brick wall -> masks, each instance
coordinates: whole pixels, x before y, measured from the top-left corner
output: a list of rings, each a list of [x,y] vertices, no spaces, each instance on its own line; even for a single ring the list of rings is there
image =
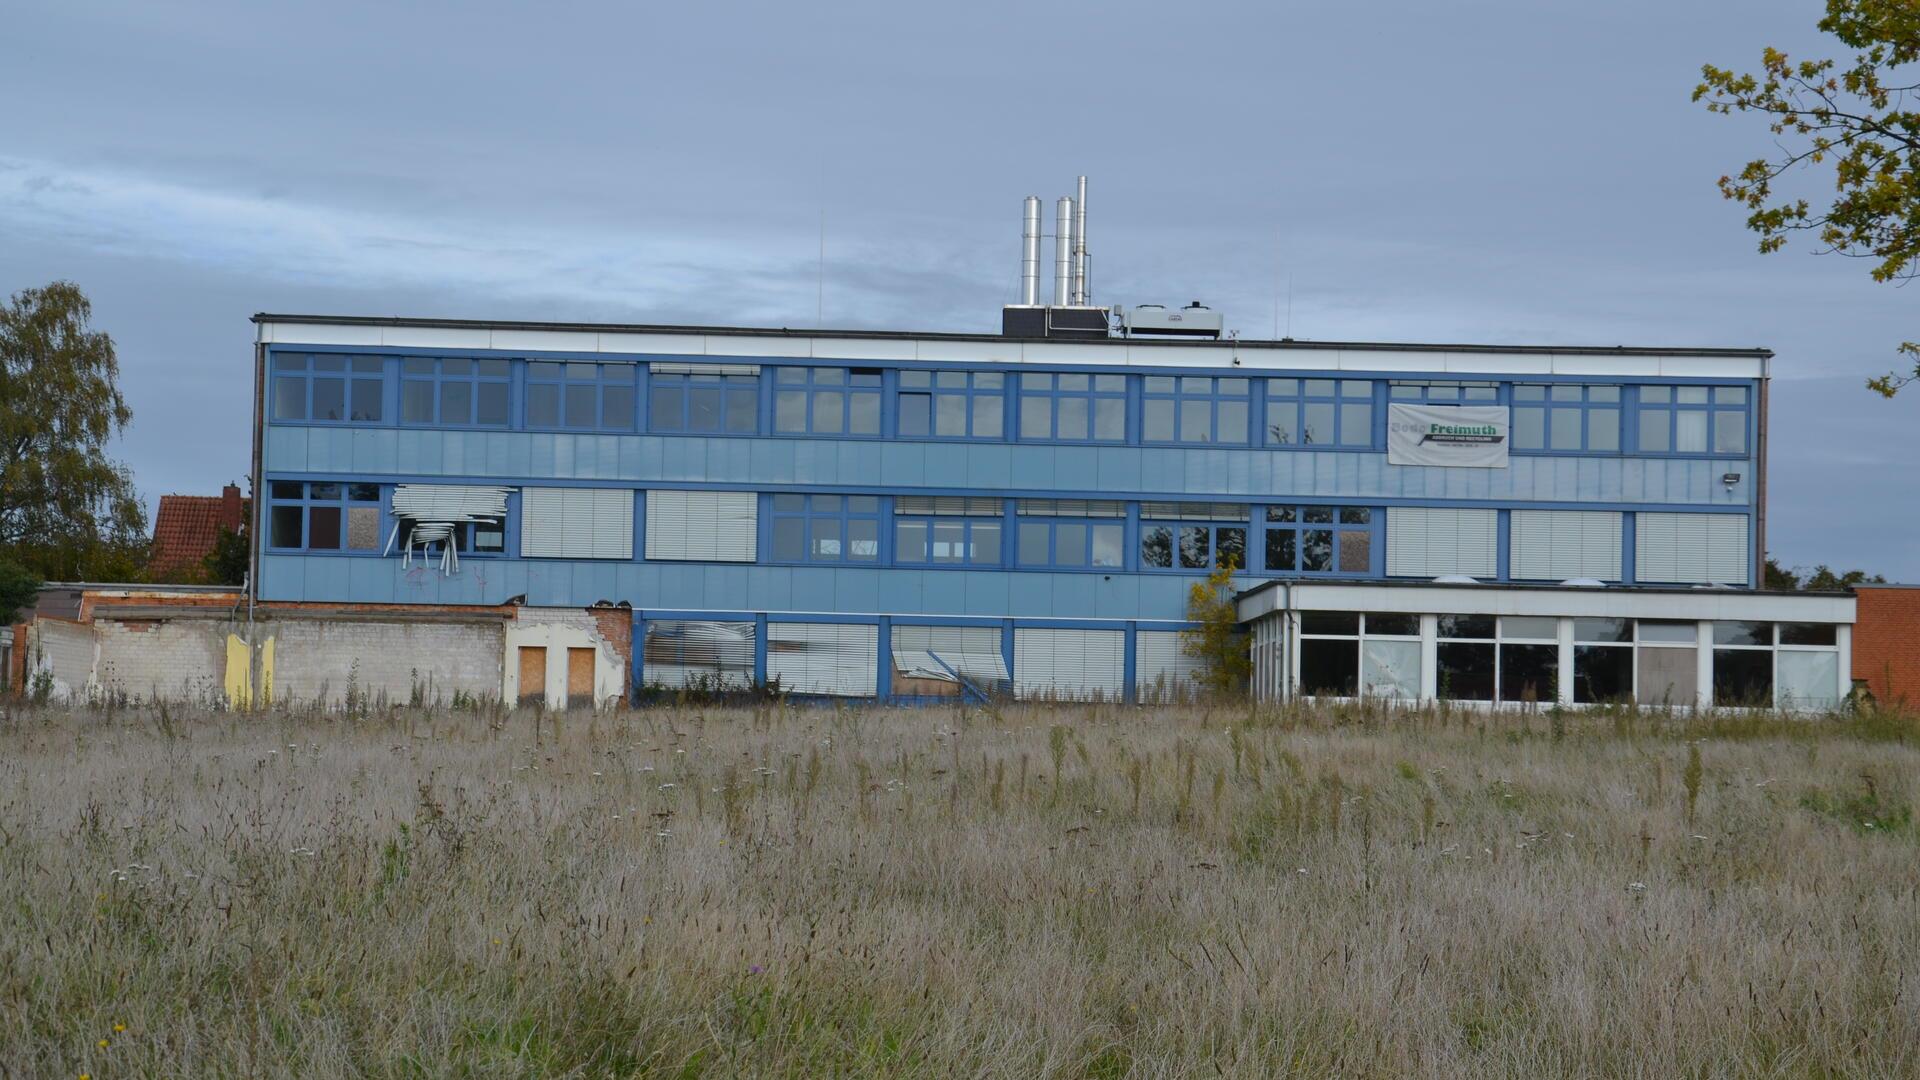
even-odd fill
[[[620,661],[620,699],[625,702],[630,696],[633,665],[633,611],[629,608],[593,608],[588,610],[595,620],[600,634],[606,641]]]
[[[51,676],[51,697],[58,702],[85,698],[88,694],[94,674],[95,649],[92,627],[60,619],[42,618],[32,623],[28,678],[28,691],[33,689],[32,683],[42,672]]]
[[[102,691],[134,699],[200,703],[224,702],[227,622],[216,619],[159,620],[155,619],[118,620],[107,617],[104,607],[94,622],[99,651],[96,679]]]
[[[457,692],[484,699],[498,699],[502,686],[503,631],[500,622],[458,623],[277,619],[256,626],[256,637],[274,637],[273,703],[324,701],[334,706],[343,702],[350,684],[374,703],[406,704],[418,689],[423,701],[449,703]]]
[[[1890,587],[1856,586],[1857,613],[1852,642],[1852,675],[1855,680],[1864,680],[1876,700],[1885,705],[1902,704],[1920,707],[1920,587]]]

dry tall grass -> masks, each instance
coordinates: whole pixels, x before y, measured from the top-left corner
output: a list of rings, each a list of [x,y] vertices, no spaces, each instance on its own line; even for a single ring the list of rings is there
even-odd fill
[[[1507,716],[1089,708],[841,712],[771,707],[544,718],[407,711],[382,720],[16,711],[0,721],[0,1067],[5,1076],[1274,1076],[1909,1076],[1920,1074],[1920,850],[1909,807],[1920,794],[1920,733],[1907,721]]]

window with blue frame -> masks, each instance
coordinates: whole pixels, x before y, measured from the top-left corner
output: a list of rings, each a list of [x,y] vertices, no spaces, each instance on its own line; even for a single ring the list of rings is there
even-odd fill
[[[1369,574],[1374,572],[1375,524],[1381,520],[1379,511],[1360,507],[1301,506],[1268,506],[1263,515],[1263,569],[1268,573],[1331,574]]]
[[[1748,388],[1740,386],[1687,386],[1642,386],[1637,389],[1638,446],[1641,453],[1687,455],[1744,455],[1748,449]]]
[[[1434,381],[1393,381],[1390,386],[1390,400],[1396,402],[1454,405],[1493,405],[1498,403],[1498,384],[1487,382]]]
[[[268,549],[283,551],[379,551],[382,491],[379,484],[330,482],[273,481],[269,482]]]
[[[981,498],[901,496],[894,499],[894,562],[901,565],[997,566],[1003,563],[1003,509],[999,499]]]
[[[510,422],[509,405],[511,361],[503,359],[440,358],[408,356],[401,361],[401,422],[410,425],[480,426],[505,427]]]
[[[1020,439],[1025,440],[1124,442],[1126,437],[1127,376],[1114,374],[1052,373],[1022,373],[1019,378]]]
[[[1616,453],[1620,450],[1621,412],[1621,387],[1613,385],[1546,384],[1517,383],[1512,388],[1511,448],[1516,451]]]
[[[1017,504],[1016,564],[1023,567],[1075,569],[1121,569],[1124,565],[1125,504],[1115,501],[1057,500],[1022,500]]]
[[[777,494],[769,496],[770,558],[775,562],[872,563],[878,561],[880,550],[880,500],[878,496]]]
[[[629,363],[530,361],[527,365],[525,412],[527,428],[593,431],[634,431],[636,415],[635,381],[636,365]]]
[[[650,368],[648,379],[648,431],[666,433],[701,433],[754,434],[758,432],[759,377],[749,369],[707,371],[657,363]]]
[[[272,415],[273,420],[361,423],[379,423],[383,419],[385,358],[377,356],[350,356],[339,354],[275,353],[273,360]]]
[[[1143,378],[1142,441],[1154,443],[1246,445],[1249,440],[1250,380],[1243,378],[1216,378],[1200,376],[1147,376]]]
[[[775,369],[774,432],[784,434],[879,436],[880,430],[882,374],[879,368],[829,368],[783,367]]]
[[[1373,403],[1373,384],[1371,380],[1331,379],[1271,378],[1266,380],[1265,443],[1270,446],[1309,446],[1366,448],[1374,446]]]
[[[1250,508],[1233,504],[1142,503],[1140,533],[1140,567],[1149,570],[1207,571],[1227,563],[1246,569],[1246,539]]]
[[[997,372],[932,371],[909,369],[899,371],[897,435],[911,437],[1002,439],[1004,435],[1006,403],[1005,376]]]

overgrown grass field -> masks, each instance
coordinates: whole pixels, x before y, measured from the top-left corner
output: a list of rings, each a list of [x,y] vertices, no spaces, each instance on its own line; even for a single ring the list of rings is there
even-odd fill
[[[1897,718],[1252,711],[1241,704],[1218,708],[1014,707],[998,710],[667,709],[578,716],[405,710],[374,718],[15,709],[0,720],[0,1076],[891,1076],[1911,1076],[1920,1074],[1919,727]]]

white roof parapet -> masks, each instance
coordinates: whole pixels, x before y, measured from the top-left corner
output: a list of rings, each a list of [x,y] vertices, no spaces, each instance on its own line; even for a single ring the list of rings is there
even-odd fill
[[[373,348],[436,348],[467,351],[597,354],[643,361],[656,357],[769,358],[1070,366],[1177,367],[1240,367],[1250,374],[1272,370],[1389,373],[1441,377],[1554,375],[1623,378],[1761,378],[1769,375],[1769,352],[1760,349],[1628,348],[1285,341],[1151,342],[1122,338],[1033,340],[990,335],[820,332],[746,328],[603,326],[588,324],[515,324],[472,321],[383,319],[264,314],[255,316],[259,341],[269,344]]]
[[[1270,583],[1242,593],[1237,603],[1238,618],[1244,623],[1284,610],[1432,613],[1436,614],[1627,618],[1692,621],[1802,622],[1851,624],[1855,621],[1856,599],[1848,594],[1763,592],[1716,588],[1675,589],[1539,587],[1487,584],[1468,586],[1439,586],[1422,583],[1369,583],[1349,585],[1297,581]]]

